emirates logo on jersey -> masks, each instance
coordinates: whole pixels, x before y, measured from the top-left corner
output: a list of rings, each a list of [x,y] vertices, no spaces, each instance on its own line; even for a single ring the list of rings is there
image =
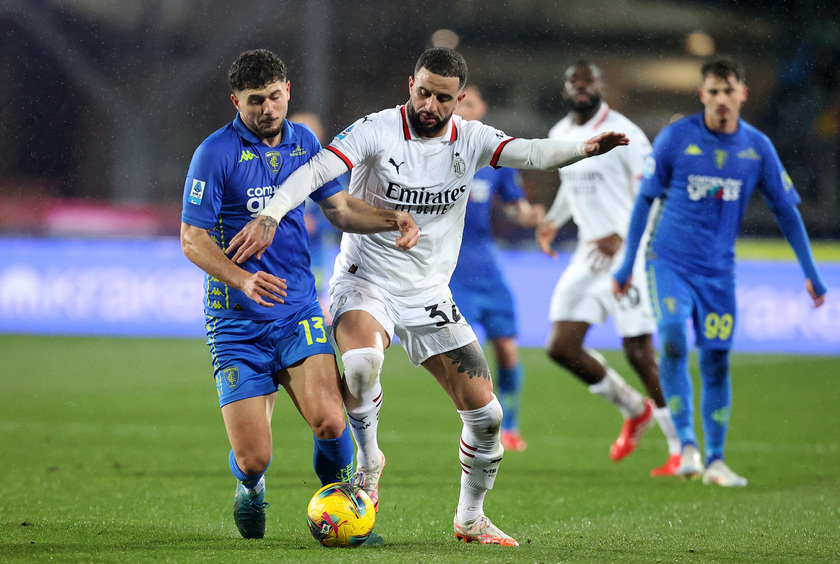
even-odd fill
[[[467,168],[466,163],[462,157],[456,155],[453,167],[453,171],[458,178],[464,177]]]

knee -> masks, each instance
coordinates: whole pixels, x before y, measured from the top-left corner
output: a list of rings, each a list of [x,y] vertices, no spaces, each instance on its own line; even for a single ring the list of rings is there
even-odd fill
[[[323,440],[336,439],[344,433],[346,426],[343,410],[336,410],[336,412],[327,414],[312,423],[310,426],[314,434],[318,439]]]
[[[249,476],[256,476],[264,472],[271,461],[271,451],[262,452],[258,451],[250,452],[240,453],[236,455],[236,462],[242,472]]]
[[[546,352],[551,359],[562,366],[568,366],[579,353],[565,341],[557,339],[549,342],[546,347]]]
[[[673,359],[686,357],[688,353],[687,337],[684,327],[676,324],[659,327],[659,335],[661,340],[663,353],[665,356]]]
[[[384,354],[376,348],[361,348],[347,351],[341,356],[344,368],[344,379],[347,390],[352,396],[357,397],[372,389],[378,379],[384,359]]]
[[[700,350],[699,361],[701,371],[704,381],[711,385],[718,384],[726,381],[729,371],[729,355],[727,350]]]

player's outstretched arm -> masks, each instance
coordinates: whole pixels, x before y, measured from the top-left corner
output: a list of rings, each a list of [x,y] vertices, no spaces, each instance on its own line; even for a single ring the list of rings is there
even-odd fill
[[[378,208],[350,195],[342,190],[323,200],[318,202],[326,218],[337,229],[344,232],[366,234],[390,231],[399,231],[400,235],[396,240],[395,246],[404,250],[408,250],[416,245],[420,237],[420,231],[413,218],[409,213],[405,212]]]
[[[540,170],[552,170],[573,164],[585,158],[603,154],[618,146],[629,144],[629,140],[624,133],[604,132],[588,140],[580,142],[575,142],[552,139],[514,139],[505,144],[500,154],[496,165],[514,168]]]
[[[271,217],[265,216],[259,216],[250,222],[238,233],[231,240],[227,249],[227,253],[235,252],[231,259],[235,263],[240,264],[253,255],[259,260],[267,249],[272,243],[278,222]]]
[[[275,303],[284,303],[284,299],[287,295],[286,280],[262,271],[252,273],[243,269],[226,256],[222,250],[211,240],[208,230],[181,222],[181,241],[182,249],[186,257],[204,271],[222,282],[238,289],[245,293],[248,297],[264,307],[273,307]]]
[[[245,228],[234,236],[228,247],[228,253],[236,251],[231,259],[239,265],[253,255],[259,260],[272,241],[277,225],[288,212],[303,203],[308,196],[323,185],[346,171],[348,167],[338,157],[329,151],[321,150],[310,160],[293,172],[274,193],[257,218],[248,223]]]
[[[605,154],[616,147],[630,144],[629,140],[624,133],[611,132],[604,132],[588,140],[583,143],[582,152],[585,157],[595,156]]]

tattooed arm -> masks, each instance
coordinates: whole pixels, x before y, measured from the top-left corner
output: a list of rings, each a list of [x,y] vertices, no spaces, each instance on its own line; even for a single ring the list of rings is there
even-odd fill
[[[286,296],[286,281],[275,276],[262,271],[252,273],[243,269],[225,255],[224,251],[212,241],[207,230],[181,222],[181,241],[182,249],[186,257],[208,274],[224,283],[241,290],[250,298],[264,307],[273,307],[274,303],[283,303]],[[277,223],[271,218],[263,218],[268,222],[274,224],[265,226],[266,231],[270,228],[272,236]]]

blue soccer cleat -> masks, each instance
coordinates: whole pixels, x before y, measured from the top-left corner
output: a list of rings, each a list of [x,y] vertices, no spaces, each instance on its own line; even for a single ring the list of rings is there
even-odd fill
[[[258,484],[248,491],[242,483],[237,484],[234,502],[233,514],[236,525],[242,537],[260,539],[264,537],[265,531],[265,508],[270,505],[264,502],[265,488],[265,481],[262,477]]]

